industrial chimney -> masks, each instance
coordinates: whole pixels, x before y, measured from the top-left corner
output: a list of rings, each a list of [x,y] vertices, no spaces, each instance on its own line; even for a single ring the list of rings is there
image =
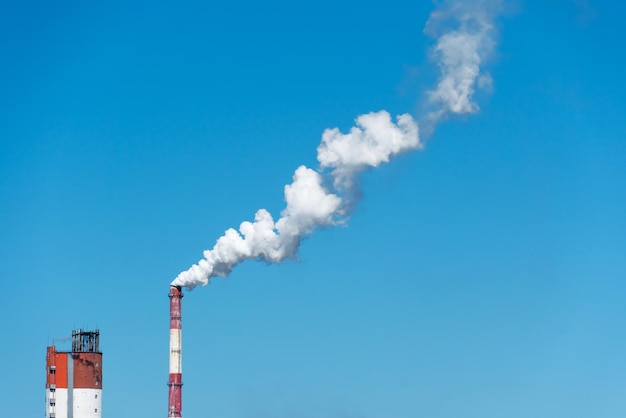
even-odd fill
[[[72,342],[71,351],[57,351],[55,344],[47,347],[46,364],[46,418],[102,418],[102,354],[99,349],[99,330],[91,331],[85,331],[80,329],[72,331]]]
[[[182,319],[181,315],[182,311],[182,288],[178,286],[171,286],[169,294],[170,302],[170,346],[169,369],[169,380],[168,384],[169,388],[168,405],[168,418],[173,417],[182,417]]]

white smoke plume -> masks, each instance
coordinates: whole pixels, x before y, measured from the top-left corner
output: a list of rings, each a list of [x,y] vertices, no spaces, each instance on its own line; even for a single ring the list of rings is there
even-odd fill
[[[322,141],[318,148],[318,160],[322,168],[330,168],[334,184],[338,190],[345,191],[354,187],[354,181],[358,174],[368,167],[376,167],[382,163],[389,162],[390,157],[419,147],[420,145],[417,125],[411,116],[406,113],[397,117],[397,124],[394,124],[389,113],[384,111],[359,116],[356,120],[356,126],[352,128],[348,134],[343,134],[336,128],[325,130],[322,136]]]
[[[491,87],[492,80],[489,73],[481,71],[481,66],[492,54],[495,44],[495,18],[501,9],[501,2],[497,0],[476,0],[474,1],[444,1],[442,5],[430,15],[424,33],[437,39],[433,52],[441,73],[437,86],[434,90],[427,92],[428,100],[434,110],[428,115],[431,123],[435,124],[452,113],[457,114],[476,113],[479,108],[472,98],[477,88]]]
[[[248,259],[258,259],[270,263],[279,263],[285,259],[294,258],[302,238],[306,237],[316,229],[338,223],[346,212],[347,198],[354,186],[354,178],[362,171],[389,161],[390,157],[419,146],[418,126],[409,114],[398,116],[398,123],[394,125],[388,112],[382,111],[359,116],[356,121],[356,126],[347,134],[341,134],[337,128],[324,131],[322,142],[318,149],[318,159],[322,168],[328,167],[336,189],[335,194],[324,187],[322,173],[301,165],[294,173],[293,182],[285,187],[286,208],[282,211],[280,219],[276,223],[266,209],[257,210],[254,222],[243,221],[238,230],[230,228],[217,241],[213,249],[204,251],[204,258],[187,270],[180,273],[171,284],[190,288],[208,284],[211,278],[217,276],[226,277],[236,265]]]
[[[279,263],[286,259],[294,259],[302,239],[318,229],[344,222],[353,198],[359,194],[356,180],[362,172],[388,162],[393,157],[422,147],[418,125],[412,116],[405,114],[398,116],[395,123],[387,110],[357,116],[354,128],[345,134],[336,128],[325,130],[317,150],[318,170],[301,166],[294,172],[293,182],[284,189],[286,206],[277,222],[265,208],[257,211],[253,222],[244,221],[237,230],[230,228],[217,241],[212,249],[204,251],[203,259],[178,275],[171,284],[191,288],[207,285],[212,277],[228,275],[236,265],[250,258],[270,263]],[[441,72],[437,88],[427,93],[432,109],[427,117],[434,123],[452,113],[459,114],[476,112],[479,108],[473,101],[473,95],[477,86],[490,80],[488,74],[481,72],[481,64],[493,49],[493,21],[497,3],[478,0],[473,2],[444,2],[431,15],[424,31],[437,39],[433,51]],[[455,29],[446,31],[452,23]]]
[[[293,182],[285,187],[286,208],[282,212],[281,217],[276,223],[266,209],[256,211],[254,223],[246,221],[240,224],[239,231],[232,228],[228,229],[223,236],[218,239],[213,249],[204,251],[204,258],[187,270],[179,274],[172,284],[192,288],[198,285],[207,285],[211,277],[228,275],[235,266],[246,259],[259,259],[272,263],[277,263],[287,258],[293,258],[303,237],[311,233],[315,228],[329,225],[334,222],[334,216],[340,211],[341,200],[338,196],[327,191],[322,185],[322,177],[318,172],[301,165],[294,173]]]

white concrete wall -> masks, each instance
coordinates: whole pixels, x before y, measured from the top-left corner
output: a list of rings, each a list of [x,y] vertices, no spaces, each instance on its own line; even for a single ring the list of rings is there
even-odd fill
[[[102,418],[102,389],[90,389],[74,388],[73,393],[73,418]]]
[[[53,393],[49,388],[46,392],[46,418],[50,418],[50,413],[54,411],[56,418],[67,418],[67,412],[68,389],[56,389]],[[56,400],[54,408],[50,404],[50,400],[53,396]]]

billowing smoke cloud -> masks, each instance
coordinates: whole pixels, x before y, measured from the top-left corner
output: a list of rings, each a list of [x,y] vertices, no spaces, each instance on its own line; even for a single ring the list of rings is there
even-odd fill
[[[322,141],[318,148],[318,160],[322,168],[330,168],[334,186],[339,190],[345,192],[353,188],[355,184],[355,178],[365,169],[389,162],[390,157],[419,147],[418,126],[411,116],[407,114],[400,115],[397,119],[397,124],[394,124],[389,113],[384,111],[359,116],[356,120],[356,126],[351,129],[349,133],[343,134],[336,128],[325,130],[322,136]]]
[[[349,134],[343,134],[337,129],[329,129],[324,132],[322,142],[318,149],[318,158],[321,167],[330,169],[329,175],[335,188],[334,193],[325,188],[323,174],[301,165],[295,172],[292,183],[285,186],[286,208],[282,211],[280,219],[276,223],[266,209],[257,210],[254,222],[243,221],[237,230],[230,228],[217,241],[213,249],[204,251],[204,258],[187,270],[179,274],[172,284],[190,288],[208,284],[211,277],[228,275],[236,265],[248,259],[258,259],[270,263],[278,263],[285,259],[294,258],[301,240],[318,228],[329,226],[341,221],[345,214],[355,187],[354,179],[362,171],[389,161],[392,156],[419,147],[418,126],[409,114],[399,116],[395,125],[387,111],[381,111],[359,116]]]
[[[422,147],[417,122],[408,114],[399,115],[394,122],[390,114],[384,110],[359,116],[347,134],[336,128],[325,130],[317,150],[318,170],[301,166],[294,172],[293,182],[284,189],[286,206],[277,222],[265,208],[257,211],[253,222],[244,221],[237,230],[230,228],[217,241],[212,249],[204,251],[203,259],[178,275],[172,284],[189,288],[208,284],[212,277],[228,275],[237,264],[249,259],[261,260],[270,263],[279,263],[284,260],[295,258],[301,240],[317,229],[344,222],[354,202],[354,197],[360,195],[356,180],[362,172],[388,162],[393,157]],[[462,114],[476,112],[479,108],[473,101],[474,89],[490,82],[489,74],[481,73],[481,64],[493,49],[493,19],[497,10],[497,2],[478,1],[474,2],[445,2],[431,14],[425,32],[437,39],[433,52],[441,73],[437,88],[427,93],[431,108],[428,119],[433,124],[450,114]]]
[[[293,258],[303,237],[310,234],[315,228],[331,225],[336,214],[341,210],[341,198],[327,191],[322,185],[322,177],[318,172],[301,165],[294,173],[293,182],[285,187],[286,208],[282,211],[281,218],[275,222],[267,210],[261,209],[256,212],[254,222],[244,221],[240,226],[238,231],[232,228],[228,229],[223,236],[218,239],[213,249],[204,251],[204,258],[188,270],[179,274],[172,284],[193,288],[198,285],[206,285],[211,277],[228,275],[235,266],[246,259],[260,259],[275,264],[286,258]]]

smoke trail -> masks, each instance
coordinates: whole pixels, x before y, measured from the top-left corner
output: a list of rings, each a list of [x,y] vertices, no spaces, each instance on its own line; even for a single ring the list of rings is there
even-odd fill
[[[364,170],[370,167],[376,167],[382,163],[389,162],[390,157],[419,147],[420,145],[417,125],[411,116],[407,114],[398,116],[396,125],[392,122],[390,114],[384,110],[359,116],[356,120],[356,126],[352,128],[348,134],[343,134],[336,128],[325,130],[322,136],[322,141],[318,148],[318,160],[322,168],[329,168],[335,188],[345,193],[355,187],[355,178]]]
[[[441,73],[436,89],[427,92],[428,100],[433,108],[428,117],[430,123],[435,124],[452,113],[458,114],[475,113],[479,108],[472,98],[476,88],[491,87],[492,80],[489,73],[481,71],[481,65],[492,53],[495,43],[494,39],[495,33],[494,21],[501,8],[501,2],[497,0],[476,0],[474,1],[444,1],[441,7],[431,13],[424,30],[426,34],[437,39],[433,52]]]
[[[325,130],[317,150],[318,171],[301,165],[294,173],[293,182],[284,188],[286,206],[277,222],[265,208],[257,211],[253,222],[244,221],[237,230],[230,228],[217,241],[212,249],[204,251],[203,259],[178,275],[171,284],[191,288],[208,284],[212,277],[228,275],[237,264],[249,259],[258,259],[272,264],[295,257],[301,240],[319,228],[335,225],[344,221],[359,192],[356,180],[361,172],[388,162],[394,156],[421,148],[418,125],[412,116],[405,114],[398,116],[395,123],[390,114],[383,110],[358,116],[353,127],[346,135],[335,128]],[[490,83],[490,75],[481,72],[480,65],[493,49],[493,22],[499,2],[479,0],[475,2],[445,2],[431,14],[424,31],[437,39],[433,52],[441,73],[437,88],[426,93],[432,108],[426,119],[433,125],[450,114],[476,113],[478,106],[472,101],[475,88]]]
[[[276,223],[266,209],[257,210],[254,222],[242,222],[238,230],[230,228],[217,241],[213,249],[204,251],[204,258],[187,270],[179,274],[171,284],[190,288],[208,284],[211,277],[228,275],[236,265],[248,259],[258,259],[270,263],[278,263],[287,258],[294,258],[301,240],[318,228],[335,224],[346,214],[346,207],[355,187],[354,178],[362,171],[389,161],[390,157],[418,146],[419,142],[417,125],[411,116],[406,114],[398,117],[397,125],[392,122],[391,116],[385,111],[358,116],[355,127],[347,134],[341,134],[338,129],[329,129],[324,132],[322,142],[318,149],[318,157],[321,167],[328,167],[336,189],[335,194],[324,187],[322,173],[300,165],[294,174],[292,183],[285,186],[285,200],[287,204]]]
[[[204,251],[204,258],[188,270],[179,274],[172,284],[192,288],[198,285],[207,285],[211,277],[228,275],[235,266],[246,259],[260,259],[270,263],[276,263],[294,256],[302,238],[310,233],[316,228],[332,224],[334,215],[340,212],[341,198],[327,191],[322,185],[322,177],[318,172],[301,165],[294,173],[293,182],[285,187],[286,208],[282,211],[280,219],[275,223],[268,210],[261,209],[256,212],[254,222],[244,221],[240,226],[238,231],[232,228],[228,229],[223,236],[218,239],[213,249]]]

